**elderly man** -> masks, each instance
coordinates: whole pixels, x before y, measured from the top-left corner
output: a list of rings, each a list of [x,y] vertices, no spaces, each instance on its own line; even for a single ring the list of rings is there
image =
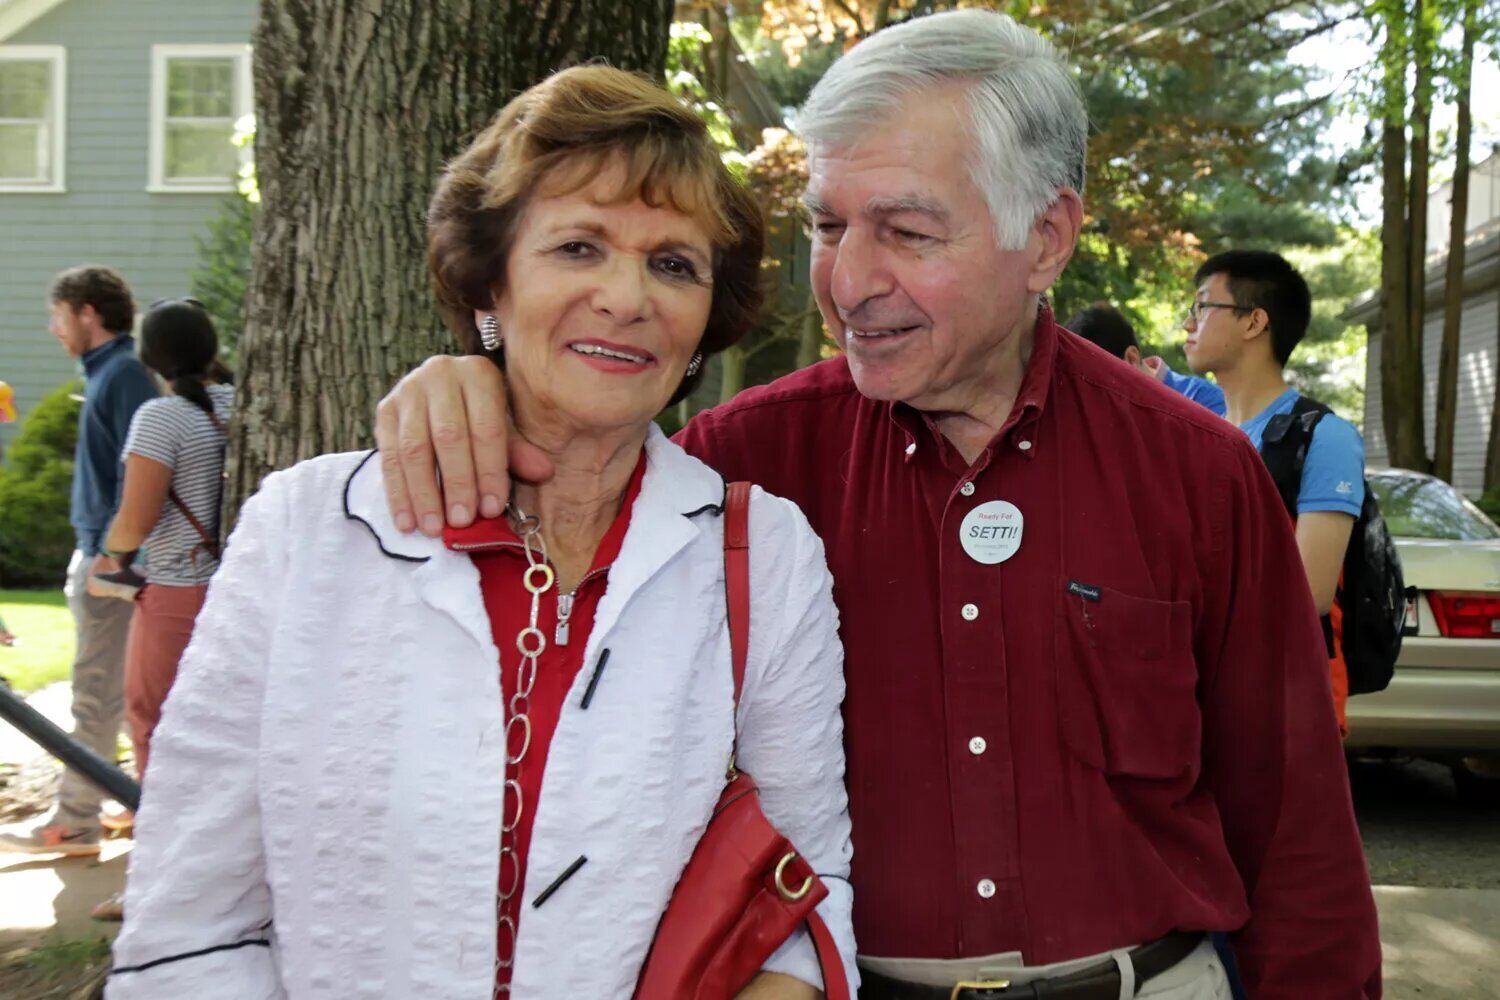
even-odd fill
[[[968,10],[924,18],[874,35],[833,66],[798,119],[810,149],[811,278],[823,316],[845,353],[696,416],[679,439],[729,479],[749,479],[798,502],[827,543],[847,650],[846,741],[855,848],[853,878],[864,997],[1221,998],[1230,987],[1204,932],[1231,932],[1251,997],[1378,997],[1380,960],[1374,908],[1354,820],[1316,616],[1291,532],[1259,457],[1241,432],[1058,329],[1044,297],[1069,260],[1081,226],[1086,118],[1072,77],[1045,40],[1000,14]],[[549,474],[534,452],[505,436],[503,381],[487,359],[431,359],[381,404],[378,433],[396,523],[436,534],[444,522],[431,441],[454,523],[499,514],[509,465],[526,478]],[[600,324],[629,321],[601,310]]]

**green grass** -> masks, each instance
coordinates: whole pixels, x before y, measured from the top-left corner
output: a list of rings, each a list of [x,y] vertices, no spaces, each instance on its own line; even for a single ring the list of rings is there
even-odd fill
[[[56,681],[66,680],[70,674],[75,644],[74,622],[61,590],[0,590],[0,618],[18,639],[14,647],[0,647],[0,674],[20,693],[29,693]]]

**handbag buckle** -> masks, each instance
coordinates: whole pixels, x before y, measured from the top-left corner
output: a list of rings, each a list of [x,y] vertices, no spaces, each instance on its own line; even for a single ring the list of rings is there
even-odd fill
[[[789,902],[795,902],[805,897],[812,887],[814,879],[811,875],[806,878],[800,888],[792,890],[787,887],[784,881],[784,873],[789,864],[797,857],[796,852],[789,852],[780,861],[775,869],[774,878],[775,887],[780,895]]]
[[[965,990],[1000,991],[1008,990],[1011,984],[1009,980],[986,980],[982,981],[960,981],[954,986],[950,996],[950,1000],[960,1000],[960,994]]]

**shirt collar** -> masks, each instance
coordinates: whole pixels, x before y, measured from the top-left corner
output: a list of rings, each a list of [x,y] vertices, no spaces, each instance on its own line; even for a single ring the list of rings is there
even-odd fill
[[[79,357],[86,374],[93,374],[108,358],[121,349],[134,351],[134,338],[129,334],[118,334],[111,340],[87,351]]]
[[[1016,451],[1028,458],[1035,458],[1038,443],[1033,431],[1046,406],[1054,376],[1058,346],[1058,329],[1050,304],[1044,299],[1040,305],[1033,335],[1032,352],[1011,413],[986,450],[984,461],[1000,447],[1013,440]],[[928,415],[907,404],[898,402],[891,405],[890,417],[902,431],[906,462],[912,461],[924,438],[928,445],[947,446],[935,421]]]

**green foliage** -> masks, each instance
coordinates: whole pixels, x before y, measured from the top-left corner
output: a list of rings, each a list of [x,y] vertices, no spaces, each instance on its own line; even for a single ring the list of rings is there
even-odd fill
[[[1329,247],[1290,249],[1284,253],[1306,278],[1313,298],[1313,312],[1307,335],[1293,355],[1288,367],[1289,380],[1309,394],[1329,404],[1341,415],[1360,426],[1363,422],[1366,340],[1364,328],[1349,324],[1339,317],[1355,297],[1378,284],[1380,245],[1376,234],[1341,227],[1338,241]]]
[[[1474,501],[1483,512],[1493,520],[1500,522],[1500,488],[1492,488]]]
[[[190,278],[191,295],[204,303],[219,333],[221,359],[232,369],[235,365],[238,340],[244,329],[246,297],[251,261],[252,231],[256,207],[248,198],[233,195],[225,199],[218,215],[209,222],[207,235],[197,241],[199,261]]]
[[[7,466],[0,468],[0,586],[57,585],[62,580],[75,541],[69,518],[70,492],[80,403],[73,397],[82,390],[76,381],[51,392],[29,413],[9,450]]]
[[[744,178],[747,162],[735,133],[733,121],[722,105],[712,99],[704,82],[705,72],[704,49],[713,42],[713,35],[700,24],[692,22],[673,22],[671,29],[666,64],[666,86],[676,95],[692,107],[704,121],[723,161],[737,177]]]

